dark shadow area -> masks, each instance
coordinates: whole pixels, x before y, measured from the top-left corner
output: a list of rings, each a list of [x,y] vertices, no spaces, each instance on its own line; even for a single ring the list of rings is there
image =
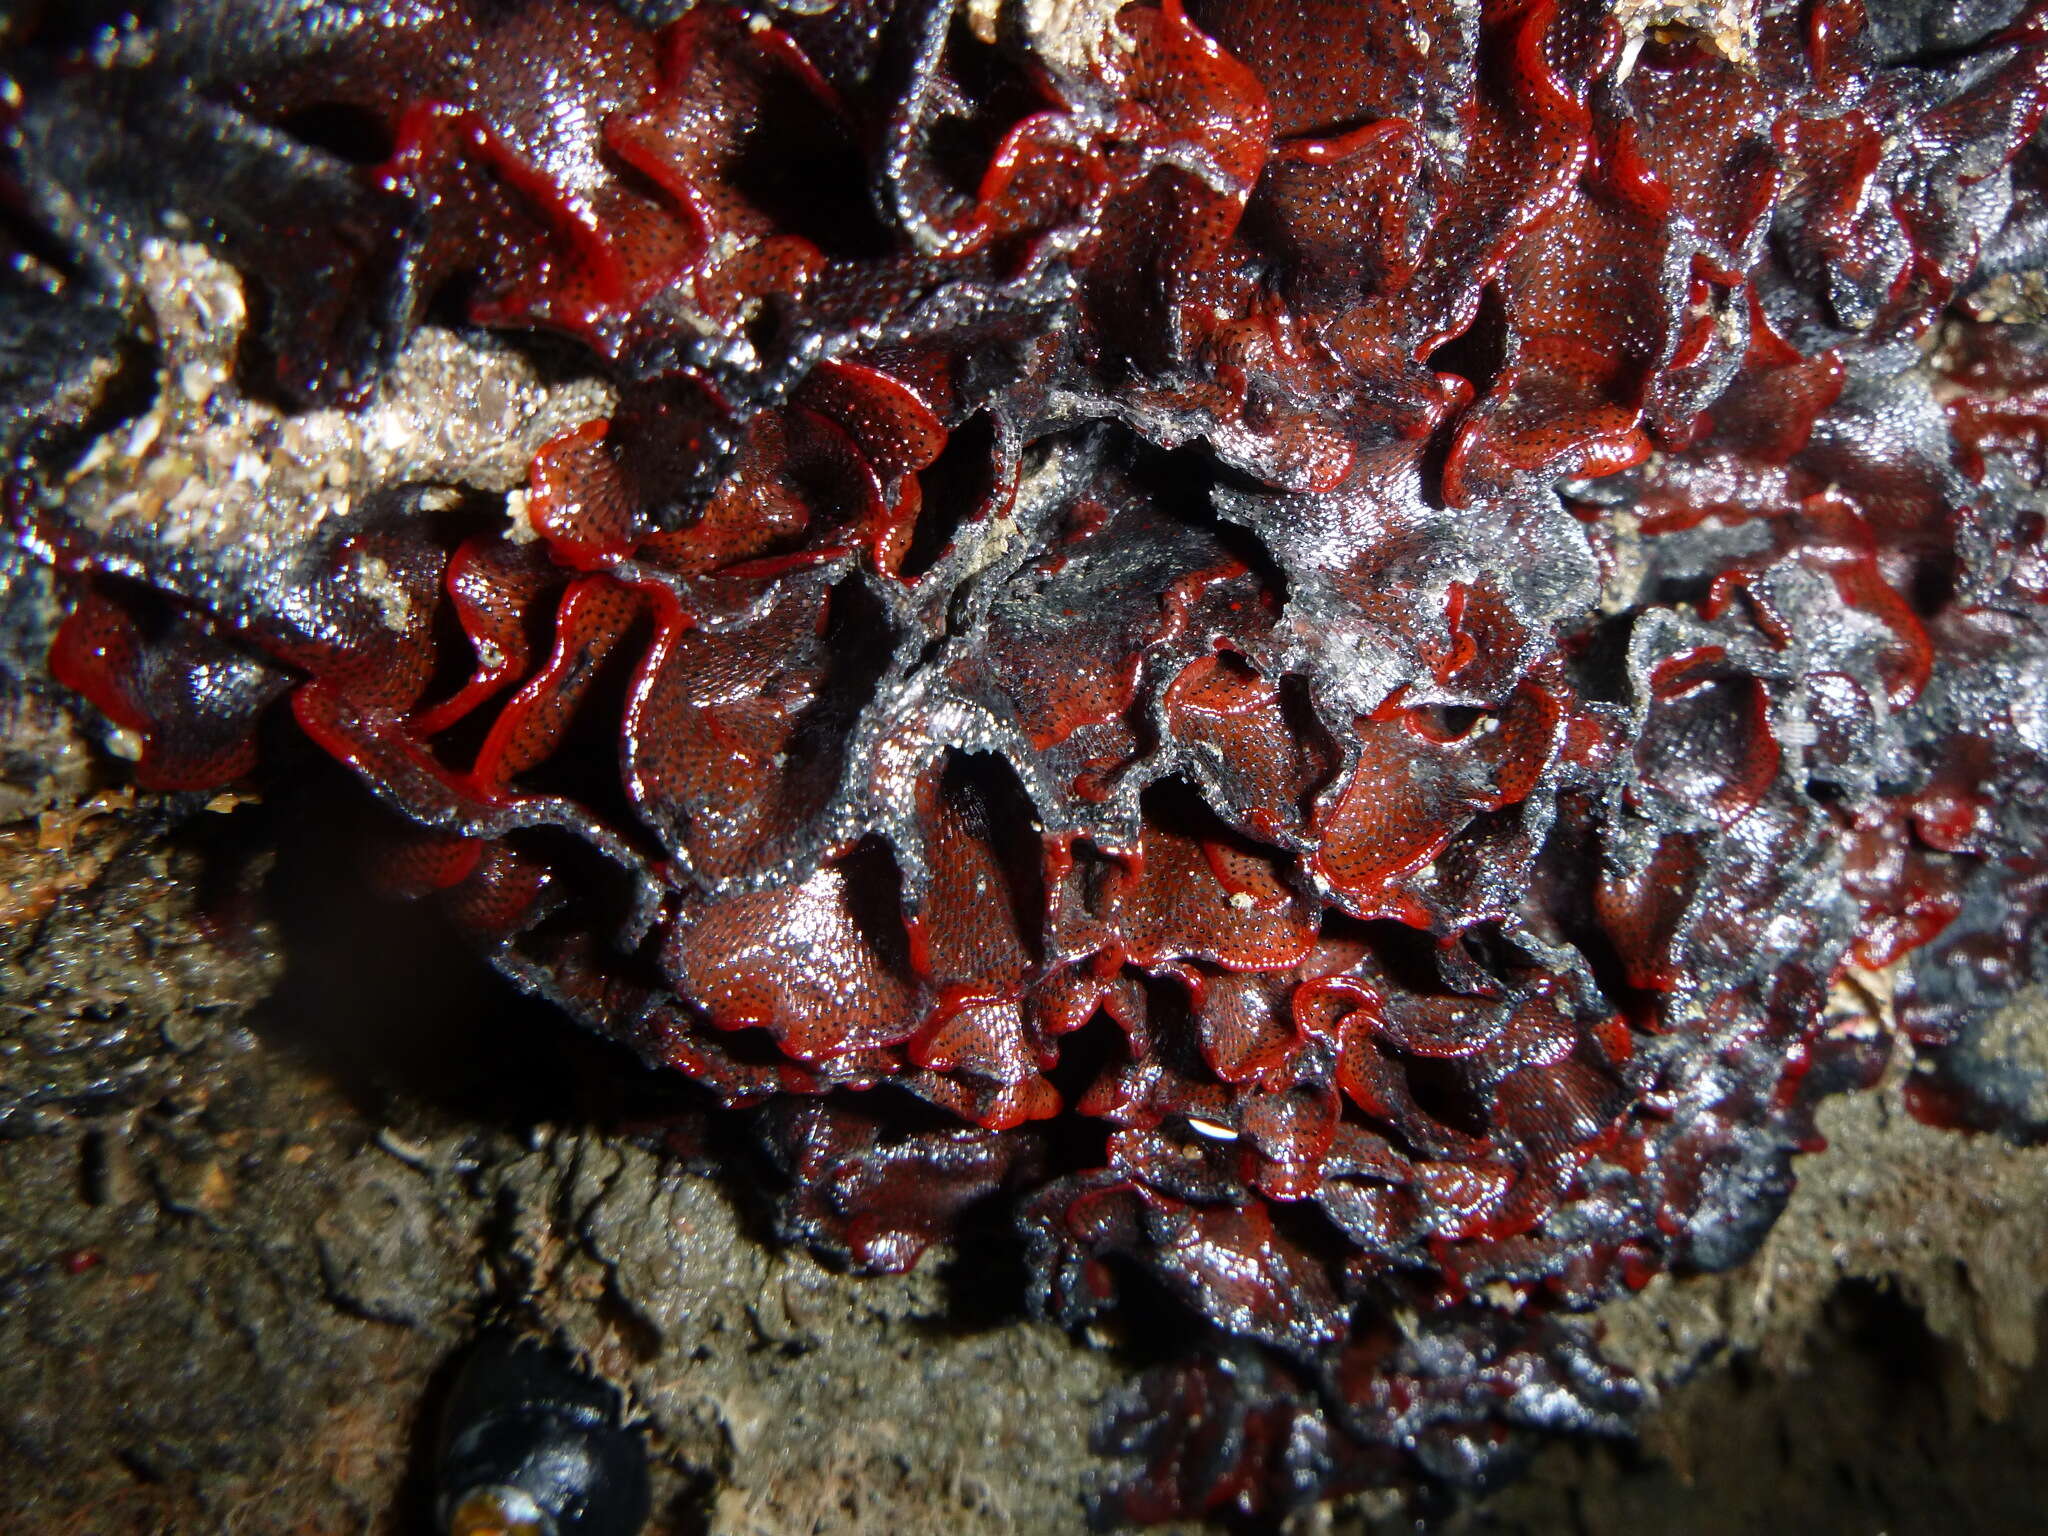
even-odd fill
[[[519,1129],[545,1120],[613,1124],[647,1110],[649,1098],[670,1097],[677,1112],[694,1113],[698,1105],[677,1084],[674,1092],[626,1050],[577,1027],[552,1005],[522,993],[490,966],[431,899],[404,902],[373,890],[365,870],[381,813],[356,782],[310,755],[270,778],[269,800],[247,816],[251,844],[273,847],[275,860],[264,882],[263,904],[276,929],[285,967],[279,987],[255,1013],[252,1025],[265,1041],[319,1067],[371,1118],[402,1116],[408,1106],[424,1104],[479,1126]]]
[[[2005,1417],[1991,1420],[1976,1405],[1968,1362],[1929,1331],[1918,1309],[1895,1289],[1850,1280],[1834,1294],[1809,1340],[1805,1374],[1775,1375],[1742,1358],[1711,1368],[1669,1397],[1637,1446],[1555,1443],[1537,1457],[1525,1482],[1443,1522],[1444,1536],[1727,1536],[1765,1530],[1794,1530],[1820,1536],[2028,1536],[2041,1530],[2043,1501],[2048,1495],[2048,1371],[2036,1366],[2021,1382]],[[1339,1531],[1389,1536],[1394,1526],[1351,1523]],[[2048,1344],[2048,1313],[2036,1320]]]

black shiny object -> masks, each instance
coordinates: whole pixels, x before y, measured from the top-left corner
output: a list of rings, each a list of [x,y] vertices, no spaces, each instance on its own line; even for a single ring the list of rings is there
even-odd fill
[[[529,1338],[500,1331],[486,1335],[463,1366],[445,1410],[438,1461],[437,1530],[452,1531],[466,1501],[499,1489],[515,1504],[523,1494],[550,1524],[504,1524],[506,1530],[547,1532],[551,1536],[636,1536],[648,1517],[650,1498],[645,1451],[639,1433],[620,1424],[620,1400],[617,1390],[579,1371],[564,1354]]]

